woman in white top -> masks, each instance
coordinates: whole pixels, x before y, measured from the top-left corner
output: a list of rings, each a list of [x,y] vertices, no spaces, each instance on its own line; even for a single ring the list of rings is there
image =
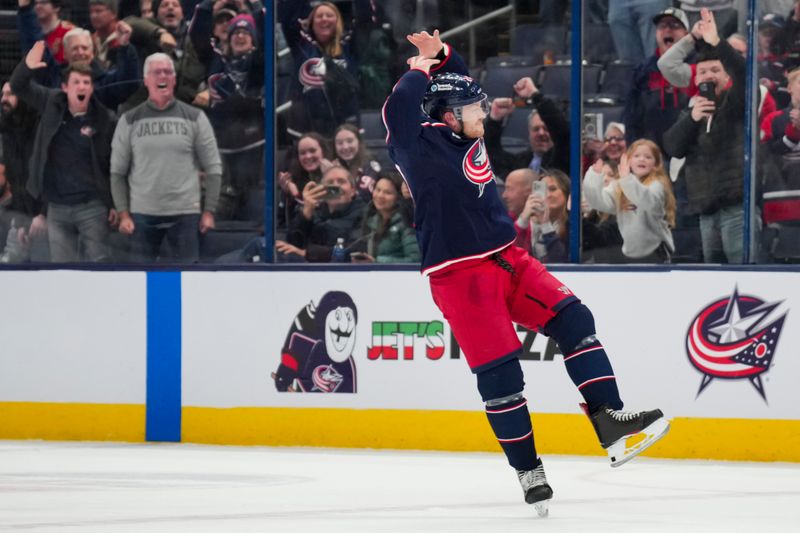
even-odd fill
[[[670,262],[670,257],[675,251],[670,227],[674,227],[676,204],[670,181],[663,167],[661,151],[651,140],[641,139],[634,142],[619,162],[619,179],[604,187],[603,161],[598,161],[587,171],[583,185],[585,196],[592,208],[616,215],[619,229],[623,239],[622,252],[627,258],[640,262]]]

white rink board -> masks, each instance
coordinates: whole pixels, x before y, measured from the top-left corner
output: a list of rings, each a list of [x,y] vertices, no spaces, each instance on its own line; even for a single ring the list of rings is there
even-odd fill
[[[444,324],[444,355],[438,360],[427,359],[423,339],[416,342],[412,360],[369,360],[373,322],[444,322],[432,301],[426,279],[413,272],[362,272],[184,272],[182,280],[183,302],[183,406],[218,407],[329,407],[369,409],[479,410],[483,407],[464,359],[451,359],[450,329]],[[772,272],[675,271],[674,272],[562,272],[556,274],[594,311],[600,337],[610,354],[625,401],[633,408],[660,406],[668,416],[775,419],[799,419],[800,413],[795,397],[796,376],[800,375],[800,331],[794,326],[792,308],[800,299],[800,273]],[[333,290],[349,293],[357,308],[356,344],[353,352],[358,378],[357,394],[277,393],[269,374],[279,367],[281,347],[298,310]],[[713,302],[730,298],[737,286],[740,296],[780,303],[763,323],[787,314],[769,370],[760,375],[766,402],[748,379],[715,379],[697,396],[703,376],[690,362],[686,349],[687,332],[696,315]],[[559,355],[550,361],[523,361],[531,410],[542,413],[578,413],[579,396],[565,372]],[[537,335],[531,351],[544,351],[547,340]]]
[[[0,307],[0,402],[58,402],[124,404],[144,404],[146,396],[146,274],[142,272],[20,271],[4,271],[3,276],[3,303]]]

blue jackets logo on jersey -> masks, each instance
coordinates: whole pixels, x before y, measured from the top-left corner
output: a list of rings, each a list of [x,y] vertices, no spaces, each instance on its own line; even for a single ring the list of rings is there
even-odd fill
[[[467,179],[478,186],[480,198],[483,194],[486,183],[493,179],[493,174],[483,139],[478,139],[465,154],[462,165],[464,173]]]
[[[687,333],[686,348],[690,363],[703,374],[697,396],[715,379],[748,379],[761,397],[766,401],[761,375],[770,369],[787,312],[775,317],[772,312],[783,302],[766,302],[754,296],[740,295],[736,287],[732,295],[714,301],[701,310],[692,322]]]

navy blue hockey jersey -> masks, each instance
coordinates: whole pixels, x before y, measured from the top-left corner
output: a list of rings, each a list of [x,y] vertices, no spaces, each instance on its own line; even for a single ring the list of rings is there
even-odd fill
[[[434,122],[422,112],[421,106],[429,79],[428,75],[419,70],[412,69],[402,76],[384,105],[383,116],[388,133],[389,154],[408,185],[415,203],[415,224],[422,257],[422,273],[429,274],[463,261],[487,256],[506,247],[516,239],[516,231],[497,190],[491,166],[483,139],[468,139],[457,134],[444,123]],[[468,75],[465,63],[450,47],[446,46],[446,59],[436,66],[439,71]]]

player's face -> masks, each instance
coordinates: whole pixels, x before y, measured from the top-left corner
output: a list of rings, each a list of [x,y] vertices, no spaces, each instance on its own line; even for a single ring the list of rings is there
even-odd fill
[[[696,79],[697,84],[708,81],[715,83],[715,91],[718,96],[724,88],[725,89],[730,79],[720,60],[709,60],[697,64]]]
[[[553,146],[553,142],[548,129],[542,120],[538,113],[531,118],[529,125],[529,140],[533,153],[542,154],[550,150]]]
[[[650,148],[646,146],[638,146],[631,155],[630,166],[631,172],[638,177],[641,178],[651,173],[654,169],[656,164],[656,160]]]
[[[373,202],[377,211],[382,214],[387,214],[393,212],[398,202],[399,194],[392,181],[388,179],[380,179],[376,184],[372,194]]]
[[[462,134],[468,138],[479,138],[484,136],[484,121],[487,115],[484,102],[476,102],[461,107],[462,119]]]
[[[300,140],[298,146],[298,159],[302,168],[307,172],[314,172],[318,170],[323,156],[322,148],[316,139],[307,137]]]
[[[312,30],[318,42],[323,43],[327,43],[335,36],[338,19],[337,13],[331,7],[322,5],[318,7],[314,12],[312,23]]]
[[[531,194],[532,188],[531,184],[526,180],[524,171],[517,170],[508,174],[505,181],[505,187],[502,196],[508,210],[518,216],[522,211],[529,195]]]
[[[618,161],[627,148],[625,137],[619,129],[615,128],[609,128],[604,141],[604,150],[607,157],[612,160]]]
[[[567,200],[562,190],[558,186],[557,181],[548,175],[541,179],[544,181],[547,187],[547,192],[546,199],[549,210],[551,214],[555,214],[559,213],[565,209]]]
[[[339,158],[347,162],[351,161],[357,154],[359,147],[359,141],[357,136],[352,132],[346,129],[340,131],[336,135],[334,140],[336,153]]]

